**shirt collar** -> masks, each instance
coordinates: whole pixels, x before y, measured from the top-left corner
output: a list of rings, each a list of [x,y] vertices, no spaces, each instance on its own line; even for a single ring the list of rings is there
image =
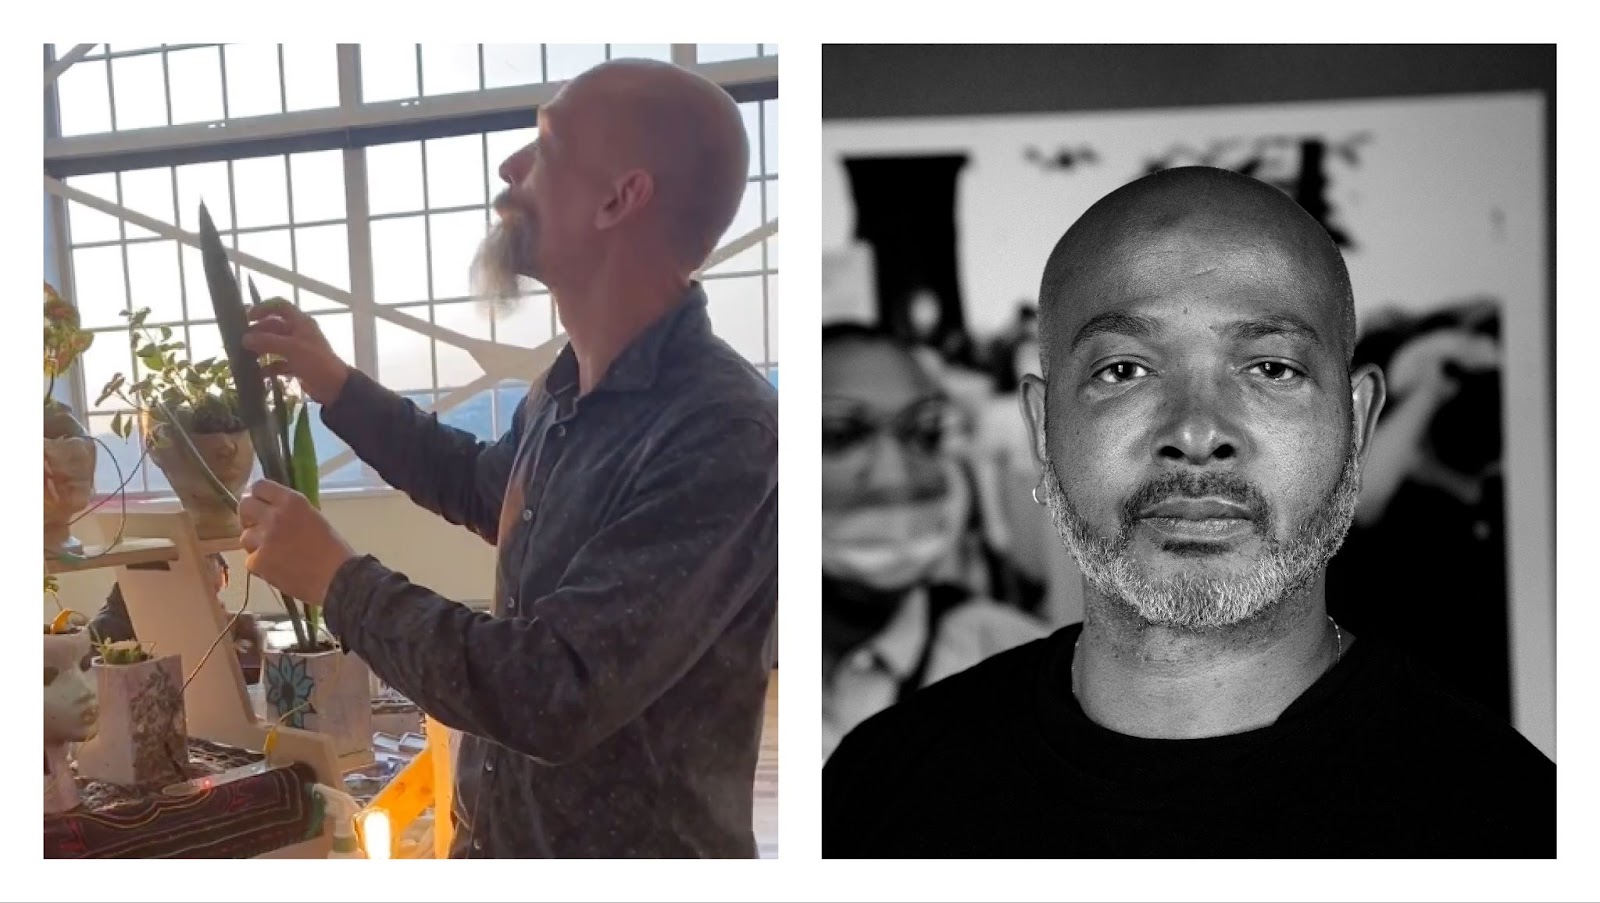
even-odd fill
[[[635,338],[612,363],[595,392],[619,392],[645,390],[653,386],[659,373],[664,355],[688,338],[710,335],[711,327],[703,286],[697,281],[691,283],[678,304]],[[576,399],[578,391],[578,362],[569,343],[560,353],[550,369],[545,383],[546,391],[559,402],[564,404]]]

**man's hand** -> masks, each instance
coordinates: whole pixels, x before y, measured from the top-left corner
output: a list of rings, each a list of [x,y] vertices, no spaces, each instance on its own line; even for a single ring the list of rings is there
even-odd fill
[[[262,480],[252,486],[249,494],[240,500],[238,513],[243,530],[240,540],[247,553],[247,569],[288,595],[313,605],[323,606],[332,579],[341,565],[356,554],[354,550],[340,538],[320,512],[301,494],[272,481]]]
[[[322,405],[332,404],[337,398],[350,372],[350,367],[335,354],[315,319],[282,298],[274,298],[249,308],[248,316],[252,323],[242,341],[246,349],[257,354],[273,354],[282,358],[265,366],[265,374],[291,376],[297,379],[307,395]]]

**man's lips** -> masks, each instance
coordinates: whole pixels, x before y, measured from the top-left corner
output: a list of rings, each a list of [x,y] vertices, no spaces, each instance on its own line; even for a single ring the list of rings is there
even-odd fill
[[[1139,523],[1169,541],[1182,542],[1219,543],[1245,538],[1254,531],[1253,515],[1245,505],[1217,498],[1172,498],[1144,507],[1138,514]]]
[[[1250,511],[1245,505],[1217,498],[1196,498],[1178,497],[1165,500],[1145,507],[1138,512],[1139,519],[1166,519],[1200,521],[1220,519],[1253,519]]]

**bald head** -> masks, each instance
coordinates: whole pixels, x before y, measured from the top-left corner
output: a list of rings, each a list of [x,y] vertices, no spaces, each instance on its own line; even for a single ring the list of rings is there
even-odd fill
[[[648,212],[658,222],[676,258],[689,271],[701,265],[732,222],[742,200],[748,168],[749,148],[738,106],[723,89],[706,78],[675,65],[653,60],[623,59],[596,66],[573,80],[551,106],[550,115],[561,117],[564,130],[584,133],[586,152],[617,174],[636,169],[649,173],[653,188]]]
[[[1073,224],[1055,246],[1046,263],[1040,294],[1041,355],[1047,373],[1054,347],[1073,338],[1062,334],[1092,295],[1101,296],[1109,286],[1136,296],[1141,294],[1141,271],[1157,264],[1172,263],[1181,252],[1202,266],[1194,275],[1205,275],[1205,265],[1240,270],[1246,277],[1269,271],[1281,273],[1296,285],[1295,297],[1308,315],[1329,323],[1347,365],[1354,347],[1356,326],[1351,287],[1345,262],[1322,225],[1282,191],[1258,180],[1226,170],[1206,167],[1187,167],[1161,171],[1125,185],[1098,201]],[[1206,259],[1209,250],[1215,250],[1215,260]]]

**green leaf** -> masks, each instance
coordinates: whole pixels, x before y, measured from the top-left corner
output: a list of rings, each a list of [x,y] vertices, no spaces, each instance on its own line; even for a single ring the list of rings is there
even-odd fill
[[[163,325],[160,328],[161,335],[164,342],[172,339],[173,332],[170,326]]]
[[[95,403],[97,407],[103,404],[107,399],[118,391],[124,385],[125,379],[122,373],[117,373],[112,378],[104,387],[101,392]]]
[[[311,414],[309,405],[301,404],[294,431],[292,463],[296,490],[305,496],[315,508],[320,508],[319,466],[311,426]]]
[[[126,421],[123,412],[118,412],[114,417],[111,426],[112,432],[124,440],[128,437],[128,428],[131,424]]]

